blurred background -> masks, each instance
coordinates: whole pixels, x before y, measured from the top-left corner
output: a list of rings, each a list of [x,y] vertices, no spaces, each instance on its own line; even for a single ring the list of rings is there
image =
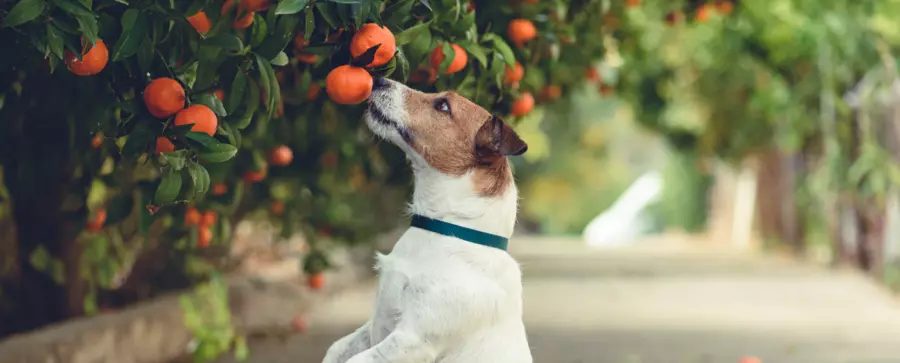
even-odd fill
[[[898,72],[900,0],[456,0],[184,1],[0,0],[0,41],[10,52],[0,63],[0,362],[320,362],[328,345],[366,321],[375,297],[374,251],[387,252],[408,224],[402,210],[411,190],[411,173],[398,149],[374,139],[360,120],[373,77],[389,77],[426,92],[455,90],[508,121],[529,145],[527,154],[511,159],[521,199],[517,230],[509,248],[524,270],[525,320],[536,362],[670,363],[693,362],[900,363],[900,303],[900,90]],[[178,121],[187,104],[205,107],[209,115]],[[164,93],[147,86],[163,78],[173,80]],[[158,110],[174,102],[171,114]],[[205,121],[212,132],[198,132]]]

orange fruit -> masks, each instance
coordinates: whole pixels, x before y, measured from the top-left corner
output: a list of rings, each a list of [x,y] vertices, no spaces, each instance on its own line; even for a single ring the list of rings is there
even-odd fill
[[[188,22],[202,35],[206,34],[211,28],[211,23],[204,11],[200,10],[195,14],[191,16],[187,17]]]
[[[309,277],[307,283],[310,288],[313,289],[317,290],[323,288],[325,284],[325,278],[323,273],[317,273],[310,276]]]
[[[149,112],[154,116],[158,118],[166,118],[177,113],[184,108],[185,100],[185,92],[183,87],[175,80],[171,78],[163,77],[152,80],[146,87],[143,94],[143,98]]]
[[[640,6],[640,0],[627,0],[626,2],[626,6],[629,7],[636,7]]]
[[[271,165],[280,166],[286,166],[290,164],[293,159],[293,155],[292,150],[288,147],[284,145],[280,145],[271,151],[269,159]]]
[[[534,24],[530,20],[524,19],[515,19],[510,21],[507,28],[507,34],[509,38],[515,45],[520,46],[533,39],[537,36],[537,30]]]
[[[606,85],[601,85],[599,89],[599,94],[600,92],[601,96],[608,96],[614,92],[614,88],[610,86]]]
[[[340,38],[344,31],[344,28],[339,28],[338,30],[332,33],[326,38],[325,43],[331,43],[335,42]]]
[[[695,17],[696,22],[704,23],[709,20],[710,14],[710,7],[708,4],[704,4],[698,8]]]
[[[221,183],[217,183],[213,185],[211,190],[211,194],[215,196],[220,196],[226,194],[228,191],[228,186],[225,184]]]
[[[528,114],[533,108],[535,104],[535,100],[533,96],[530,92],[525,92],[517,99],[513,103],[511,107],[511,115],[519,117]]]
[[[175,145],[167,138],[162,136],[157,138],[156,143],[156,149],[157,153],[171,152],[175,151]]]
[[[733,11],[734,5],[731,1],[725,0],[719,0],[721,1],[717,1],[715,5],[718,12],[724,15],[728,15],[729,14]]]
[[[202,221],[202,215],[196,208],[192,206],[188,206],[185,211],[184,220],[184,224],[188,226],[199,225]]]
[[[304,52],[300,51],[302,52],[297,52],[296,59],[302,63],[311,64],[317,62],[318,58],[317,54],[306,52]]]
[[[236,29],[245,29],[252,25],[254,18],[255,12],[251,11],[248,11],[241,6],[237,10],[236,18],[232,23],[232,27]],[[223,5],[221,11],[221,15],[226,15],[231,9],[234,5],[234,0],[227,0]]]
[[[266,10],[270,5],[268,0],[240,0],[240,5],[244,10],[252,12]]]
[[[86,53],[82,50],[82,59],[80,60],[70,51],[66,51],[65,56],[65,62],[69,70],[74,74],[81,76],[85,76],[97,74],[104,69],[108,61],[108,48],[102,40],[98,40]],[[82,41],[83,48],[87,48],[86,41]]]
[[[302,33],[302,32],[297,34],[293,41],[295,48],[300,49],[304,48],[310,44],[309,40],[305,39],[305,33]]]
[[[373,77],[363,68],[347,65],[342,65],[332,70],[326,77],[326,92],[333,101],[342,104],[357,104],[362,102],[368,98],[372,91],[373,85]]]
[[[560,86],[556,85],[546,85],[542,91],[540,95],[540,99],[547,101],[558,99],[562,94],[562,90]]]
[[[589,67],[585,72],[585,76],[587,80],[592,82],[601,80],[600,79],[600,75],[595,68],[591,67]]]
[[[195,104],[178,112],[173,123],[177,126],[192,124],[194,125],[191,129],[191,131],[202,132],[212,136],[216,133],[218,122],[215,113],[205,105]]]
[[[513,84],[522,80],[524,76],[525,71],[523,66],[517,61],[516,61],[513,68],[507,67],[505,73],[505,80],[507,84]]]
[[[245,172],[244,177],[244,181],[249,184],[260,182],[266,178],[267,174],[267,170],[265,167],[261,169],[256,171],[249,171]]]
[[[105,209],[100,209],[95,212],[92,220],[87,221],[86,226],[87,229],[92,232],[99,232],[105,224],[107,217],[107,213]]]
[[[214,94],[220,101],[224,101],[224,90],[220,89],[219,89],[215,91]]]
[[[198,247],[205,248],[209,246],[212,239],[212,233],[211,229],[207,226],[201,226],[198,231]]]
[[[307,92],[305,99],[310,101],[315,100],[318,96],[321,89],[321,86],[317,83],[311,83]]]
[[[465,68],[468,59],[467,54],[461,46],[454,44],[450,44],[455,53],[454,58],[444,74],[450,74],[458,72]],[[430,62],[432,69],[439,70],[441,62],[444,60],[445,56],[443,52],[443,45],[440,45],[432,51],[430,55]]]
[[[279,200],[274,200],[271,205],[270,208],[271,212],[276,215],[282,215],[285,209],[285,206],[283,202]]]
[[[216,222],[217,218],[217,213],[213,211],[207,211],[202,214],[202,218],[200,222],[201,227],[202,226],[207,227],[213,226]]]
[[[367,50],[380,44],[381,46],[376,50],[373,60],[368,64],[364,66],[367,68],[377,67],[387,64],[394,55],[396,48],[396,41],[394,36],[390,30],[386,27],[382,27],[374,23],[368,23],[360,27],[358,31],[353,35],[350,46],[350,51],[353,58],[357,58],[364,54]]]
[[[468,12],[472,12],[476,10],[476,6],[474,2],[470,0],[469,0],[467,4],[467,8]],[[526,0],[526,2],[531,1],[537,1],[535,0]]]
[[[103,140],[103,133],[101,132],[96,134],[94,134],[96,135],[92,138],[91,143],[92,148],[97,149],[98,149],[102,146]]]

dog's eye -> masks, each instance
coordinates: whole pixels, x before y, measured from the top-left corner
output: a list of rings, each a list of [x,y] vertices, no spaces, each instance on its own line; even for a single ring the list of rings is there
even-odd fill
[[[450,114],[450,106],[447,100],[445,99],[439,99],[434,105],[435,110],[439,111],[440,112]]]

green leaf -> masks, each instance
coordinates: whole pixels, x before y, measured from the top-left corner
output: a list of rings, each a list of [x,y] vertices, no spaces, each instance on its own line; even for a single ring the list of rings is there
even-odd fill
[[[154,200],[158,205],[166,204],[173,202],[181,190],[182,182],[181,174],[172,168],[167,168],[155,193]]]
[[[208,148],[213,147],[221,143],[217,139],[203,132],[198,132],[190,131],[185,133],[185,137],[190,141],[197,144],[199,149]]]
[[[308,4],[308,0],[283,0],[278,3],[275,12],[276,15],[288,15],[297,13],[303,10]]]
[[[396,60],[397,68],[399,71],[400,76],[399,80],[404,83],[407,81],[410,73],[410,66],[408,61],[402,49],[403,48],[398,48],[398,50],[394,57]]]
[[[238,150],[235,146],[228,144],[220,143],[220,144],[206,148],[202,151],[198,151],[198,157],[202,160],[209,162],[216,163],[224,162],[232,159],[236,154]]]
[[[512,50],[506,42],[500,37],[493,34],[487,34],[484,38],[490,40],[493,44],[495,50],[501,54],[504,60],[509,67],[514,67],[515,61],[516,61],[515,56]]]
[[[114,225],[124,220],[129,216],[130,216],[134,208],[134,199],[132,193],[124,193],[114,196],[107,204],[107,209],[108,217],[105,225]]]
[[[121,21],[122,27],[122,31],[121,35],[113,48],[112,55],[112,60],[117,61],[132,56],[137,52],[143,41],[148,29],[148,22],[146,17],[137,9],[127,9],[123,15]]]
[[[487,60],[487,56],[483,48],[476,44],[472,42],[468,41],[461,41],[456,44],[465,49],[468,54],[472,55],[475,59],[479,61],[480,65],[484,68],[486,68],[488,64]]]
[[[334,8],[329,6],[329,4],[325,2],[315,2],[315,7],[318,11],[322,17],[331,28],[335,28],[339,27],[338,15],[334,12]]]
[[[304,39],[308,42],[312,35],[314,31],[315,23],[315,19],[314,12],[310,11],[305,12],[304,35]]]
[[[285,52],[281,51],[269,62],[273,65],[278,66],[284,66],[288,64],[289,60]]]
[[[7,15],[0,26],[0,28],[16,26],[26,23],[35,19],[43,12],[45,5],[45,0],[21,0],[14,6],[12,8]]]
[[[387,19],[383,20],[385,25],[391,28],[395,28],[400,26],[408,19],[413,7],[415,0],[402,0],[391,5],[384,10],[383,14],[387,14]]]
[[[152,65],[155,51],[155,46],[151,39],[150,39],[148,35],[145,35],[137,52],[137,58],[139,67],[141,71],[145,73],[149,71]]]
[[[299,21],[300,16],[281,16],[276,18],[276,22],[266,38],[253,52],[263,56],[266,60],[274,58],[278,52],[283,51],[288,44],[293,40],[295,29]]]
[[[95,44],[99,40],[99,25],[96,19],[93,15],[88,16],[77,16],[76,19],[79,25],[84,36],[91,44]]]
[[[255,47],[260,45],[265,39],[267,35],[268,31],[268,24],[264,18],[260,17],[255,19],[251,27],[251,33],[250,37],[251,41],[251,47]]]
[[[339,4],[360,4],[364,1],[362,0],[328,0],[328,1]]]
[[[58,58],[63,58],[64,50],[64,41],[62,37],[58,34],[56,28],[52,24],[48,23],[47,28],[47,38],[50,51]]]
[[[187,165],[187,172],[191,179],[194,194],[192,198],[200,198],[208,192],[210,183],[210,178],[207,170],[199,164],[195,162],[189,162]]]
[[[216,47],[232,51],[242,51],[244,46],[240,39],[235,34],[229,33],[225,33],[214,37],[203,40],[202,44]]]
[[[165,152],[160,154],[161,159],[170,166],[176,170],[180,170],[184,168],[186,161],[186,156],[187,150],[179,150],[172,152]]]
[[[242,70],[238,70],[235,74],[235,76],[231,84],[225,106],[226,111],[229,115],[234,113],[240,105],[243,99],[244,94],[247,82],[247,77]]]
[[[260,96],[260,89],[256,82],[251,81],[247,83],[249,87],[244,103],[246,107],[244,114],[234,124],[235,127],[242,130],[249,126],[253,118],[253,116],[258,108]]]
[[[411,42],[424,32],[427,31],[430,24],[430,22],[425,22],[406,29],[399,33],[395,37],[397,47],[407,44]]]
[[[223,104],[221,100],[212,93],[202,93],[195,96],[193,101],[200,104],[204,105],[210,108],[217,116],[222,117],[228,116]]]
[[[260,79],[261,90],[264,91],[267,97],[266,102],[267,103],[270,118],[274,111],[274,106],[276,101],[275,96],[275,89],[278,88],[277,80],[273,78],[270,78],[269,73],[274,74],[270,63],[260,55],[257,54],[256,56]]]
[[[452,46],[450,42],[445,42],[442,46],[442,52],[444,56],[442,60],[439,65],[439,74],[445,74],[452,62],[455,58],[456,50]]]
[[[79,1],[73,0],[53,0],[58,7],[64,11],[77,17],[86,17],[93,18],[94,14],[89,6],[86,5]]]

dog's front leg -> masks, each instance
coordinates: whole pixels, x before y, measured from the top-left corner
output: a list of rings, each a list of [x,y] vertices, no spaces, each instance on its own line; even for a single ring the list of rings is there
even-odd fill
[[[384,340],[350,359],[346,363],[432,363],[436,358],[436,350],[432,344],[424,339],[413,330],[407,328],[399,327],[387,336]]]
[[[369,321],[352,333],[338,340],[331,345],[326,354],[323,363],[346,363],[350,358],[371,347],[370,329],[371,321]]]

